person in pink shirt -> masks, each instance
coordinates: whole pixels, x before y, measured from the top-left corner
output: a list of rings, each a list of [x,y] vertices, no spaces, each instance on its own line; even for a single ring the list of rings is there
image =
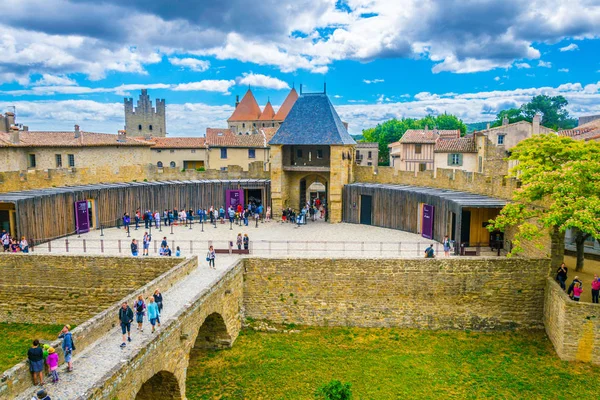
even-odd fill
[[[581,295],[583,291],[581,282],[580,282],[578,283],[577,283],[573,290],[573,300],[579,302],[580,298]]]
[[[53,383],[57,383],[59,380],[58,374],[57,370],[59,362],[59,357],[54,348],[50,347],[48,350],[48,356],[46,360],[47,363],[51,374],[52,376]]]
[[[600,285],[600,276],[599,278],[597,274],[595,274],[591,285],[592,287],[592,302],[597,304],[599,303]]]

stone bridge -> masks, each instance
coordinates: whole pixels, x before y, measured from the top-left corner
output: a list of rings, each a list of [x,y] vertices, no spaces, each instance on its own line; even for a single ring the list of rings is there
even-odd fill
[[[139,333],[132,323],[132,342],[124,349],[118,348],[121,341],[120,329],[117,325],[117,304],[78,327],[74,332],[77,346],[73,373],[60,371],[61,381],[59,385],[47,386],[53,400],[94,399],[185,399],[186,373],[192,349],[220,349],[230,347],[237,337],[241,328],[241,314],[243,303],[243,261],[234,257],[220,257],[220,263],[227,262],[228,266],[215,271],[203,266],[198,268],[196,258],[191,259],[170,271],[176,281],[171,288],[163,292],[165,304],[161,318],[163,323],[155,334],[150,333],[150,325],[145,321],[145,333]],[[16,376],[8,377],[12,382],[4,392],[0,392],[0,399],[16,398],[30,400],[36,389],[31,387],[21,392],[15,391],[20,385]],[[139,292],[149,297],[158,283],[153,282],[130,296],[132,300]],[[86,334],[98,330],[103,333],[96,341],[87,344]],[[30,385],[30,378],[25,374],[20,377],[23,383]]]

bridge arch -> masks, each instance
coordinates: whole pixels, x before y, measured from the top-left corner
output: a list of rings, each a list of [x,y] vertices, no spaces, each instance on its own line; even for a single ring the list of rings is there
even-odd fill
[[[163,370],[154,375],[144,383],[136,395],[135,400],[180,400],[183,398],[181,389],[178,381],[175,375],[171,372]]]
[[[232,343],[232,338],[229,332],[226,324],[221,314],[214,312],[207,316],[199,329],[193,348],[198,349],[218,350],[231,347]]]

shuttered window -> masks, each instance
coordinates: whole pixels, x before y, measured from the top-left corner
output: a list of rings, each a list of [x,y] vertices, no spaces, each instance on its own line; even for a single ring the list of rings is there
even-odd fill
[[[463,154],[459,153],[449,153],[448,156],[448,165],[451,166],[462,166],[463,164]]]

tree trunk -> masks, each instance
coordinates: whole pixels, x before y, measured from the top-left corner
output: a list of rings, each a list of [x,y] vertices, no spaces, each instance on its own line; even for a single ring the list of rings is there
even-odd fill
[[[551,265],[554,271],[556,271],[564,261],[565,239],[565,232],[560,232],[559,227],[555,226],[550,229],[551,247]]]
[[[591,235],[585,234],[578,230],[577,229],[575,234],[576,254],[576,271],[579,272],[583,270],[585,257],[584,248],[585,240]]]

